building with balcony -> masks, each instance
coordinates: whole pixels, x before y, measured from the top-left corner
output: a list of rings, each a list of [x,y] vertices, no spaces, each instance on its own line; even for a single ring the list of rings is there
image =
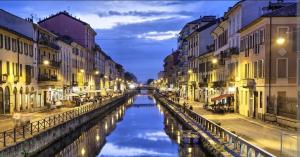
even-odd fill
[[[21,18],[11,14],[1,9],[0,10],[0,53],[1,51],[0,60],[0,114],[10,114],[21,111],[38,109],[40,105],[37,101],[37,86],[35,70],[36,70],[36,58],[34,35],[34,31],[33,27],[32,22]]]
[[[73,46],[71,58],[72,58],[72,73],[71,77],[72,87],[72,92],[76,93],[80,92],[87,91],[87,77],[86,73],[87,69],[87,65],[85,63],[87,62],[86,57],[85,48],[75,42],[72,42],[72,48]]]
[[[69,36],[73,41],[77,43],[76,45],[79,45],[80,49],[80,56],[82,52],[83,54],[81,55],[85,58],[84,67],[84,90],[88,91],[93,90],[95,90],[96,86],[95,81],[95,74],[94,76],[95,70],[95,58],[97,47],[96,49],[95,40],[96,32],[93,30],[89,24],[74,17],[66,11],[62,11],[57,13],[38,22],[39,25],[48,30],[60,36]],[[83,70],[81,69],[80,69],[81,73]]]
[[[169,55],[165,57],[164,62],[164,76],[166,80],[166,87],[169,88],[178,90],[178,84],[177,80],[178,72],[179,55],[179,51],[174,51]]]
[[[54,34],[43,28],[37,24],[34,24],[34,26],[36,37],[38,53],[37,52],[38,74],[38,80],[39,94],[41,98],[41,103],[45,105],[49,105],[54,103],[59,100],[63,99],[63,82],[61,82],[60,69],[62,60],[59,60],[60,47],[57,43],[57,40],[58,36]]]
[[[63,99],[65,100],[69,100],[72,98],[69,96],[72,92],[72,58],[73,48],[72,44],[73,40],[70,37],[66,36],[60,36],[59,38],[58,36],[57,44],[60,48],[60,51],[58,55],[58,60],[61,61],[60,66],[58,78],[58,80],[60,80],[65,83],[63,83],[63,95],[64,95]]]
[[[297,53],[300,49],[297,49],[297,14],[297,4],[291,4],[265,14],[255,20],[244,27],[239,31],[241,38],[239,60],[240,64],[241,81],[239,93],[239,112],[244,115],[255,118],[266,120],[276,121],[285,125],[296,126],[297,106],[297,72],[296,70],[298,58]]]
[[[194,26],[195,27],[194,31],[190,33],[190,35],[186,38],[188,42],[188,62],[189,66],[188,75],[188,97],[190,100],[194,100],[199,101],[201,91],[198,85],[200,80],[199,75],[199,66],[198,57],[203,54],[207,52],[207,46],[213,44],[213,39],[210,34],[210,33],[216,26],[217,20],[215,16],[203,16],[200,23],[199,24]]]

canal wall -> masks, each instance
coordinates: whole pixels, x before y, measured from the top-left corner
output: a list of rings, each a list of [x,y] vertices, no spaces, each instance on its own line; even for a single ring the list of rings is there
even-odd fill
[[[130,97],[134,96],[135,93],[131,93],[125,95],[105,104],[100,105],[96,108],[88,112],[79,115],[65,122],[58,125],[52,127],[46,130],[40,132],[28,138],[27,138],[23,141],[21,141],[9,146],[0,151],[0,157],[15,157],[30,156],[36,152],[38,152],[44,149],[56,141],[63,137],[68,136],[69,132],[76,131],[76,129],[102,114],[104,114],[107,112],[111,111],[112,108],[115,108],[126,102]]]
[[[193,131],[198,133],[199,139],[201,141],[201,145],[200,145],[204,150],[206,152],[210,155],[208,156],[222,157],[226,157],[233,156],[233,155],[221,148],[223,146],[214,141],[211,137],[207,135],[201,130],[194,125],[191,119],[190,119],[180,111],[177,110],[177,108],[168,102],[162,97],[156,94],[154,94],[155,99],[162,105],[178,120],[186,127],[192,130]]]

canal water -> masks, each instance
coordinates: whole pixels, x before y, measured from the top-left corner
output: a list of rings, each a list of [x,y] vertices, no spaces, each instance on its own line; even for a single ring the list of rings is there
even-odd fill
[[[185,127],[179,123],[161,105],[157,104],[153,98],[148,95],[138,95],[113,111],[104,117],[100,117],[90,124],[70,134],[63,139],[47,148],[42,152],[37,155],[38,156],[74,157],[78,156],[95,157],[163,157],[174,157],[178,156],[183,157],[187,157],[198,156],[205,157],[206,155],[201,149],[199,145],[184,144],[181,137],[182,131],[186,131]]]

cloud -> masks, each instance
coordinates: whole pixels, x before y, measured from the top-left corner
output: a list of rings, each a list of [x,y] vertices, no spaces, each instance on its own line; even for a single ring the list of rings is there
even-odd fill
[[[142,148],[128,147],[122,147],[115,145],[111,143],[106,143],[106,144],[99,155],[97,156],[106,156],[104,155],[113,156],[122,156],[126,157],[133,156],[174,156],[174,154],[166,153],[162,153],[151,150],[141,149]]]
[[[138,138],[140,138],[152,141],[170,141],[169,137],[166,134],[166,133],[162,131],[157,131],[159,132],[149,132],[145,133],[141,134],[143,133],[138,134]]]
[[[150,22],[162,20],[175,19],[182,19],[187,18],[190,16],[182,15],[167,15],[147,16],[143,15],[145,16],[138,15],[135,13],[128,14],[126,15],[119,12],[113,12],[111,16],[99,16],[98,14],[84,13],[86,14],[79,13],[75,13],[74,15],[84,21],[88,23],[95,29],[111,29],[115,27],[123,25],[136,24]],[[133,15],[133,14],[135,14],[137,15]]]
[[[101,12],[97,14],[101,17],[110,16],[140,16],[144,17],[151,16],[170,15],[184,15],[188,16],[194,14],[191,12],[185,11],[175,12],[159,11],[129,11],[123,12],[112,10],[110,10],[106,12]]]
[[[155,40],[159,41],[173,39],[171,38],[176,38],[179,32],[180,31],[168,31],[162,32],[152,31],[150,32],[145,33],[141,34],[138,34],[137,37],[141,39]]]

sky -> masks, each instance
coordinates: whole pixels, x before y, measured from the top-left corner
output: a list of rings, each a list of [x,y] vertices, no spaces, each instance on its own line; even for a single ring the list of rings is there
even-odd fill
[[[156,78],[159,71],[163,70],[163,59],[174,50],[177,48],[177,36],[183,26],[188,22],[196,19],[201,16],[210,15],[221,17],[228,8],[236,3],[236,1],[230,0],[217,1],[213,0],[207,1],[178,1],[174,0],[160,1],[140,1],[136,0],[126,1],[86,1],[82,0],[66,1],[61,1],[57,0],[53,1],[7,1],[0,1],[0,8],[18,16],[25,18],[33,16],[35,21],[42,19],[58,12],[66,10],[74,16],[90,24],[93,29],[97,32],[96,41],[106,53],[112,57],[115,61],[123,65],[126,71],[132,72],[137,76],[138,80],[143,82],[150,78]]]

